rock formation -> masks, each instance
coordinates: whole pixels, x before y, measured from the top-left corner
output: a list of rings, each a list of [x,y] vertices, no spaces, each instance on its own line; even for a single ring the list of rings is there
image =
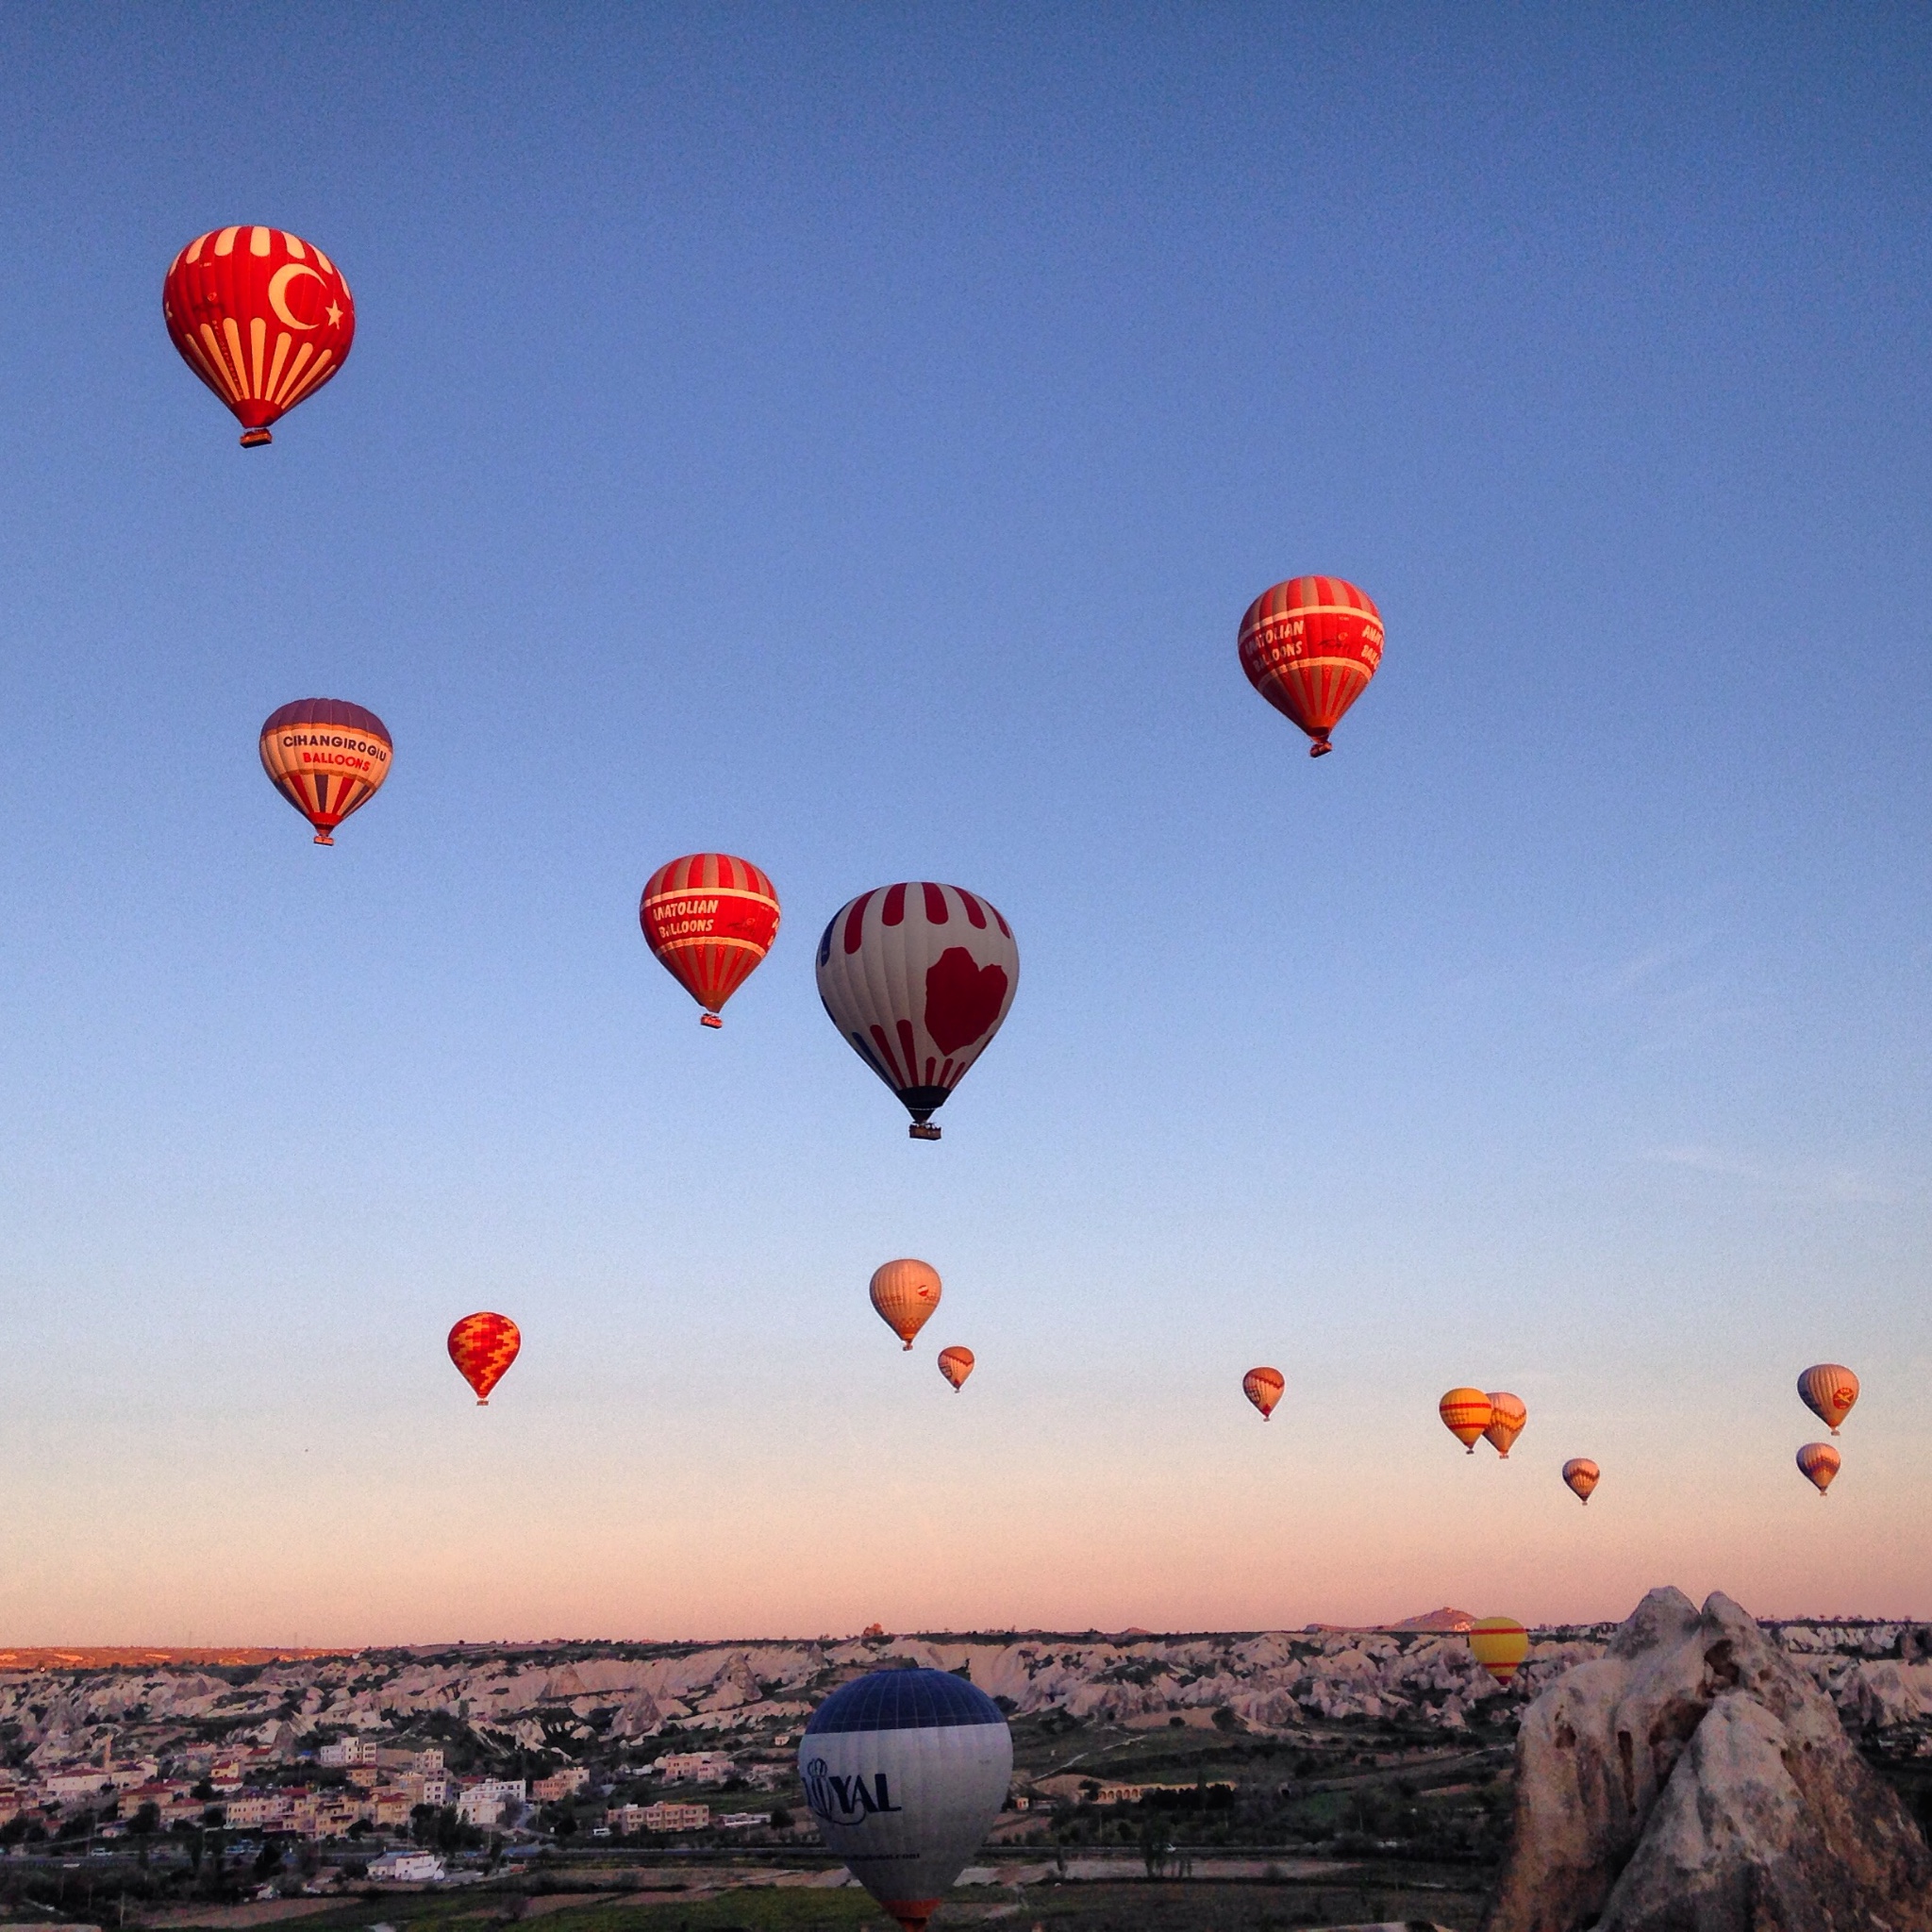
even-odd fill
[[[1542,1693],[1524,1715],[1518,1737],[1516,1835],[1487,1932],[1932,1932],[1932,1854],[1894,1792],[1869,1770],[1849,1742],[1833,1704],[1737,1604],[1713,1593],[1701,1613],[1674,1588],[1651,1591],[1598,1659],[1579,1664]]]

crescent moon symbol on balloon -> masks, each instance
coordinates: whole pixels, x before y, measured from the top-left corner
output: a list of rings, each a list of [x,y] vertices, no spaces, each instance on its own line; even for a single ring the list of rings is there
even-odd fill
[[[291,262],[284,265],[276,271],[270,280],[267,291],[270,304],[279,321],[290,329],[304,332],[317,328],[321,324],[305,324],[298,321],[287,307],[286,292],[291,278],[301,275],[310,275],[326,286],[325,278],[317,270],[306,264]]]

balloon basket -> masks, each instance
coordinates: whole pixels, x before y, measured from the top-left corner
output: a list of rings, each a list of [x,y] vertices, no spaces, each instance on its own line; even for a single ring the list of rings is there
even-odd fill
[[[242,448],[252,448],[265,446],[273,441],[271,431],[265,427],[246,429],[239,439]]]
[[[941,1130],[940,1126],[927,1123],[913,1123],[908,1127],[908,1138],[918,1141],[938,1141],[941,1137]]]
[[[334,842],[330,831],[325,828],[316,830],[313,841],[316,845],[325,846],[332,846]]]
[[[1332,750],[1332,744],[1324,738],[1316,741],[1310,747],[1309,754],[1310,758],[1317,758],[1329,754]]]
[[[700,1023],[702,1026],[713,1029],[722,1029],[722,1018],[713,1013],[707,1012],[700,1015]]]

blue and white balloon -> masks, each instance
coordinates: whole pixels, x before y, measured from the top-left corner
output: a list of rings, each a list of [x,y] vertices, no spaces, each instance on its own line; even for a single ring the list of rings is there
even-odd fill
[[[1012,1767],[1012,1740],[1006,1718],[991,1698],[961,1677],[928,1668],[878,1671],[840,1688],[815,1710],[800,1741],[799,1759],[807,1800],[825,1842],[907,1932],[921,1932],[941,1899],[977,1850],[1007,1800]]]

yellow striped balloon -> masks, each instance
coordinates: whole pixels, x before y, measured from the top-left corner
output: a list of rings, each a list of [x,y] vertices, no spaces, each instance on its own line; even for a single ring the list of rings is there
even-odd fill
[[[1579,1457],[1567,1460],[1562,1467],[1562,1480],[1586,1506],[1600,1479],[1600,1469],[1591,1459]]]
[[[1499,1616],[1479,1619],[1469,1631],[1470,1647],[1476,1660],[1500,1685],[1508,1686],[1527,1655],[1529,1641],[1527,1630],[1514,1619]]]
[[[1465,1446],[1469,1454],[1474,1455],[1474,1444],[1490,1426],[1492,1417],[1492,1408],[1490,1397],[1484,1391],[1471,1387],[1460,1387],[1450,1390],[1440,1401],[1439,1412],[1444,1424]]]
[[[1507,1391],[1491,1391],[1488,1397],[1491,1410],[1491,1421],[1483,1432],[1484,1436],[1497,1450],[1501,1458],[1507,1459],[1513,1442],[1526,1423],[1526,1407],[1520,1398]]]
[[[1828,1443],[1815,1442],[1803,1445],[1796,1454],[1796,1464],[1801,1474],[1814,1485],[1822,1496],[1825,1493],[1841,1466],[1840,1453]]]
[[[922,1260],[902,1257],[883,1264],[872,1274],[869,1292],[874,1309],[901,1339],[907,1351],[910,1351],[918,1332],[937,1310],[941,1295],[941,1278],[936,1270]]]
[[[1831,1434],[1839,1435],[1839,1427],[1857,1401],[1859,1393],[1859,1378],[1849,1369],[1838,1364],[1820,1364],[1807,1369],[1798,1378],[1797,1391],[1807,1407],[1826,1423]]]

